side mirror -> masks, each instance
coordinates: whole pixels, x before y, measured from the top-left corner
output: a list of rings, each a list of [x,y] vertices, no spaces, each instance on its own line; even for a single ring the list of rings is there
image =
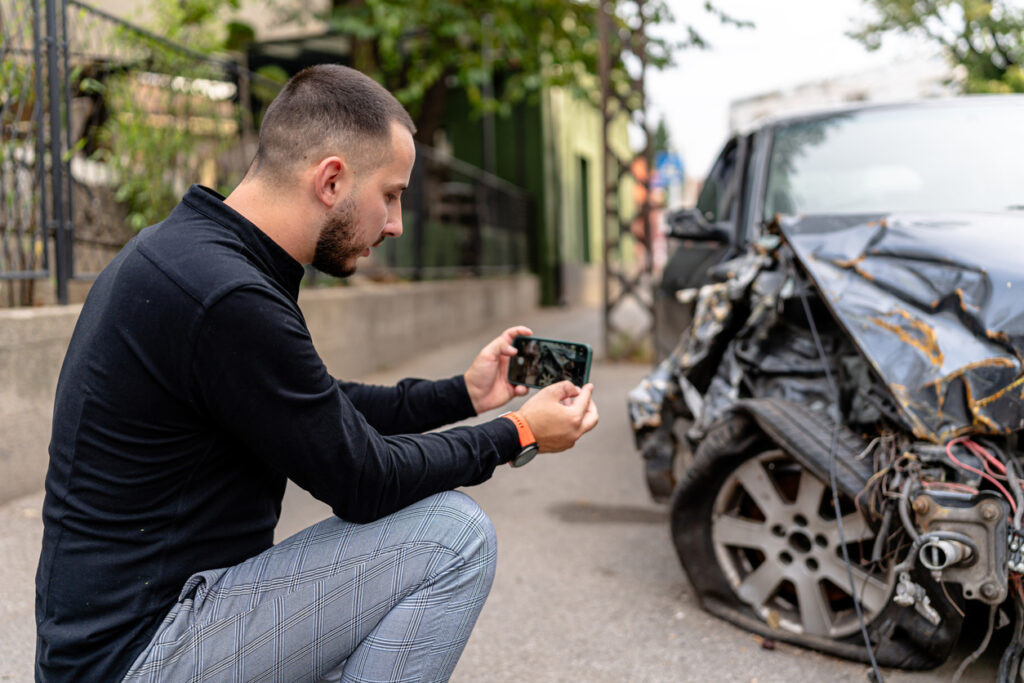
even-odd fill
[[[698,208],[675,210],[666,216],[666,221],[669,228],[669,236],[676,238],[700,241],[708,241],[724,243],[728,243],[732,240],[727,226],[710,223]]]

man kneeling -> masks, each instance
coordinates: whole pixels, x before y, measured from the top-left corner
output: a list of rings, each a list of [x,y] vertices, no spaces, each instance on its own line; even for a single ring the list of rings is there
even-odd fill
[[[562,383],[539,391],[515,413],[475,426],[423,433],[498,407],[526,391],[505,379],[512,337],[531,331],[513,326],[485,347],[463,375],[440,381],[406,380],[393,387],[361,385],[332,378],[315,350],[297,300],[305,263],[342,278],[387,237],[402,235],[400,195],[408,183],[415,154],[412,120],[395,99],[371,79],[343,66],[323,65],[305,70],[290,80],[265,114],[256,155],[243,181],[227,198],[194,185],[166,220],[139,233],[99,276],[83,308],[61,371],[56,398],[43,516],[45,533],[36,582],[38,681],[166,681],[444,680],[451,675],[490,588],[496,559],[492,524],[472,500],[452,489],[479,483],[522,452],[565,450],[598,422],[591,388]],[[330,505],[336,515],[272,546],[287,478]]]

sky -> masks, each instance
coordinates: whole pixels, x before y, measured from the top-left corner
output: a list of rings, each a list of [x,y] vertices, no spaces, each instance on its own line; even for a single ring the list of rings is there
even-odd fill
[[[663,117],[667,123],[674,148],[682,155],[687,176],[703,177],[727,134],[729,101],[834,76],[855,73],[899,60],[925,58],[936,53],[936,49],[916,39],[888,36],[879,51],[871,52],[843,34],[869,13],[863,0],[716,0],[715,5],[730,15],[755,22],[755,28],[740,29],[723,25],[703,9],[704,0],[667,0],[677,21],[675,27],[659,27],[658,34],[668,38],[683,39],[685,24],[693,24],[712,46],[706,50],[692,49],[676,52],[675,65],[662,72],[649,69],[647,77],[648,106],[654,122]]]

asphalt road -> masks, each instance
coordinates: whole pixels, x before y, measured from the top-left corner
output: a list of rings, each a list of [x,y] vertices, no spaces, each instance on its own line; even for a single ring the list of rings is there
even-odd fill
[[[592,371],[601,423],[568,453],[541,455],[523,469],[500,468],[489,482],[467,490],[493,518],[499,538],[499,562],[494,588],[452,680],[459,682],[566,681],[719,681],[745,683],[805,681],[866,681],[867,667],[781,644],[765,650],[757,638],[703,612],[677,560],[668,535],[666,510],[649,501],[626,417],[625,395],[649,369],[644,365],[597,362]],[[33,578],[39,550],[41,494],[18,499],[0,508],[0,681],[30,681],[34,643]],[[384,384],[407,376],[442,377],[462,372],[482,345],[501,330],[497,329],[444,349],[426,350],[399,367],[361,379]],[[601,351],[597,310],[540,310],[520,321],[532,327],[536,335],[587,341]],[[282,538],[330,513],[301,490],[289,489],[277,535]],[[948,681],[960,660],[982,636],[978,632],[938,671],[915,673],[884,671],[886,682]],[[994,681],[998,657],[989,654],[962,678],[967,681]]]

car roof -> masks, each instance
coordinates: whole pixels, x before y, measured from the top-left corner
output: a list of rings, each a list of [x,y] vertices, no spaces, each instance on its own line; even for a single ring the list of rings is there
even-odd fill
[[[1024,94],[975,94],[956,97],[927,98],[918,100],[862,102],[823,107],[781,114],[774,114],[756,119],[737,131],[737,135],[748,135],[766,129],[864,111],[894,109],[902,110],[959,107],[983,107],[995,104],[999,106],[1015,106],[1024,108]]]

